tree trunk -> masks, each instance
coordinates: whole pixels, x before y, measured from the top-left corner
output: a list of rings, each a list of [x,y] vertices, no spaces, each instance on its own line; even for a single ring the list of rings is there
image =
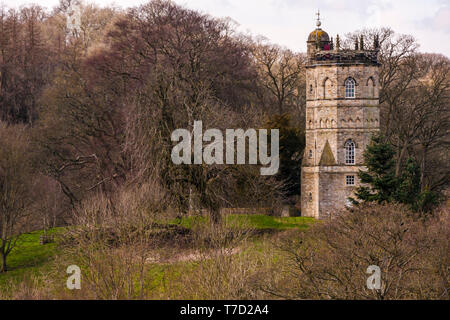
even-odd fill
[[[278,100],[278,109],[279,115],[281,115],[283,111],[283,101],[280,97]]]
[[[424,145],[423,149],[421,161],[420,168],[420,183],[421,191],[423,192],[425,187],[424,185],[425,167],[426,159],[426,155],[429,147],[425,146]]]
[[[7,270],[6,258],[6,254],[2,253],[2,268],[0,269],[0,273],[6,272]]]
[[[220,213],[220,209],[210,209],[209,212],[210,212],[211,222],[214,225],[218,225],[222,222],[222,218]]]
[[[407,148],[406,149],[406,145],[403,145],[401,148],[400,152],[399,152],[397,160],[395,166],[395,176],[398,177],[400,173],[401,166],[403,157]]]

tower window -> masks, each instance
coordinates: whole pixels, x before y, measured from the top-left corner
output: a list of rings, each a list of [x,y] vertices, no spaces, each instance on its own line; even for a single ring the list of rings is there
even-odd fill
[[[346,185],[349,186],[354,186],[355,184],[355,176],[353,175],[348,175],[350,176],[346,176]]]
[[[373,98],[375,96],[374,93],[375,84],[373,79],[374,78],[370,77],[367,82],[368,92],[368,97]]]
[[[355,96],[355,80],[351,78],[348,78],[345,82],[345,98],[354,98]]]
[[[350,165],[355,164],[355,144],[350,138],[345,144],[345,163]]]
[[[313,87],[311,84],[309,90],[310,94],[314,93],[313,92]]]
[[[323,98],[326,99],[330,98],[331,96],[331,89],[332,83],[330,79],[328,78],[327,78],[324,83],[324,89]]]
[[[309,150],[309,158],[312,158],[313,156],[313,151],[311,150]]]
[[[311,191],[309,194],[309,201],[312,201],[313,200],[313,196]]]

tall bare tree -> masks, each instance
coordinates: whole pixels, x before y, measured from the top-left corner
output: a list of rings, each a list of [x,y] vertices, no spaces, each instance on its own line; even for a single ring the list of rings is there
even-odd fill
[[[1,146],[0,151],[0,253],[2,261],[0,272],[7,272],[7,257],[14,248],[21,233],[27,230],[29,219],[31,216],[31,209],[33,190],[33,182],[34,178],[32,173],[31,152],[27,135],[24,127],[7,127],[0,122],[0,142]]]
[[[252,52],[258,68],[259,78],[262,84],[271,94],[275,99],[278,109],[279,114],[288,111],[288,108],[295,104],[295,98],[302,94],[300,82],[305,76],[305,59],[304,55],[294,53],[288,49],[284,49],[276,45],[264,44],[262,42],[255,44]]]

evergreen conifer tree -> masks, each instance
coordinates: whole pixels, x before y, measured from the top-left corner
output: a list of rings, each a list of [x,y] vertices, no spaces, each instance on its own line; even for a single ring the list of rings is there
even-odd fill
[[[367,202],[375,201],[380,203],[385,202],[390,202],[394,200],[396,190],[398,184],[398,180],[395,175],[395,163],[394,158],[395,152],[389,143],[384,142],[384,138],[379,135],[372,137],[372,140],[364,153],[364,161],[368,171],[359,171],[359,177],[362,183],[370,186],[361,186],[357,188],[356,195],[358,199]],[[358,201],[351,199],[354,203]]]
[[[371,142],[364,153],[364,161],[368,171],[359,171],[359,177],[361,181],[365,185],[358,187],[355,193],[357,199],[349,198],[354,204],[361,202],[396,202],[408,205],[413,211],[420,212],[429,212],[438,202],[438,195],[427,188],[421,192],[420,175],[420,170],[413,158],[409,158],[404,166],[401,174],[397,177],[395,174],[395,162],[394,158],[395,152],[390,144],[384,141],[383,136],[373,136]]]

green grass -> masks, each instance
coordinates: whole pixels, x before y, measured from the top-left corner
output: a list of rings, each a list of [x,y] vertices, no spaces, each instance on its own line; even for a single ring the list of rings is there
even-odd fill
[[[314,222],[314,218],[304,217],[276,217],[264,215],[229,215],[226,219],[230,222],[235,222],[238,224],[241,222],[250,226],[256,229],[272,229],[283,230],[295,228],[306,229],[310,224]]]
[[[294,228],[305,229],[316,220],[314,218],[306,217],[278,217],[263,215],[236,215],[233,214],[225,216],[226,222],[232,225],[240,225],[261,230],[266,229],[286,230]],[[208,219],[202,216],[192,216],[190,217],[186,217],[172,221],[169,223],[178,224],[186,228],[190,229],[197,223],[205,223]]]
[[[58,251],[57,243],[51,243],[40,246],[40,237],[44,231],[37,231],[29,233],[23,234],[19,239],[16,246],[7,258],[8,271],[5,273],[0,273],[0,290],[7,288],[9,282],[18,283],[23,281],[27,276],[44,274],[51,271],[53,259]],[[253,228],[257,230],[275,230],[298,229],[303,230],[316,221],[312,218],[304,217],[277,217],[262,215],[226,215],[224,218],[228,225],[247,228]],[[181,262],[168,265],[161,265],[155,264],[152,268],[154,282],[151,284],[161,295],[166,290],[167,280],[177,278],[188,269],[191,271],[194,266],[189,262]],[[168,223],[180,225],[186,228],[192,229],[197,223],[207,223],[209,218],[201,216],[193,216],[175,220]],[[54,233],[61,232],[65,228],[56,228],[47,232]],[[264,240],[257,237],[253,240],[255,245]],[[259,251],[263,250],[262,247],[255,246],[254,250]]]
[[[43,245],[40,245],[40,236],[45,232],[41,231],[36,231],[34,232],[28,233],[21,235],[15,247],[7,257],[7,265],[8,271],[5,273],[0,273],[0,286],[4,284],[9,280],[13,280],[22,281],[26,273],[36,273],[44,271],[46,267],[56,252],[56,243],[51,243]],[[53,234],[59,232],[60,228],[49,230],[48,233]]]

